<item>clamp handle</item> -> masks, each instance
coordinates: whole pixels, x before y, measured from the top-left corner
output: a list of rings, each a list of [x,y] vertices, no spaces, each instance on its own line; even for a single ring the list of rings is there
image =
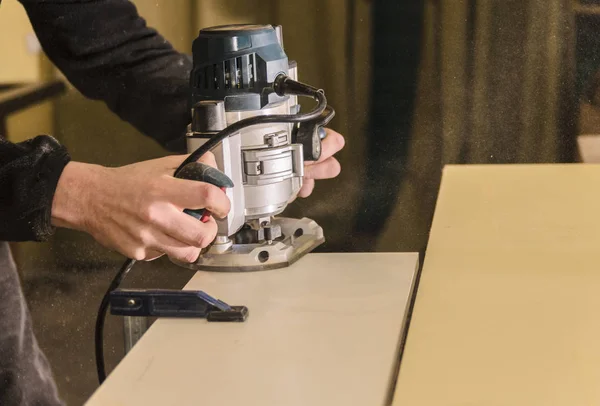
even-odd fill
[[[116,289],[110,293],[110,304],[111,314],[115,315],[133,317],[159,317],[182,318],[205,318],[209,321],[245,321],[248,315],[248,309],[244,306],[231,306],[224,302],[211,296],[203,291],[156,289]]]
[[[175,176],[178,178],[209,183],[221,188],[223,190],[226,188],[232,188],[234,185],[232,180],[226,175],[224,173],[213,167],[199,162],[191,162],[182,168],[180,172]],[[184,212],[189,215],[203,222],[207,222],[210,215],[210,212],[205,209],[191,210],[193,209],[185,209]]]

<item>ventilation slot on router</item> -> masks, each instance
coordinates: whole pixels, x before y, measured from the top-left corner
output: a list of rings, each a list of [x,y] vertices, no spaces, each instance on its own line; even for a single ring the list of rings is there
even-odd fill
[[[236,83],[236,87],[239,89],[243,87],[242,70],[242,59],[241,57],[237,57],[235,61],[236,61],[235,72],[236,72],[235,77]]]

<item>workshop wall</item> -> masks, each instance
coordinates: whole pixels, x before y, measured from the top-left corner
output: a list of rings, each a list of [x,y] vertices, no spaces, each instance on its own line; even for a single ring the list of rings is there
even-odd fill
[[[2,4],[2,13],[0,13],[0,48],[3,52],[5,62],[0,65],[0,84],[23,83],[42,81],[48,78],[51,73],[52,67],[42,51],[24,9],[17,0],[4,0]],[[54,132],[53,105],[50,101],[13,115],[8,119],[7,128],[7,137],[14,142],[19,142],[38,134]]]
[[[0,64],[0,83],[6,83],[38,80],[40,75],[40,65],[39,54],[35,48],[36,39],[33,30],[26,14],[20,3],[16,0],[4,0],[2,3],[2,12],[0,15],[0,47],[3,51],[3,63]]]
[[[479,1],[457,0],[429,0],[424,3],[425,11],[419,86],[407,161],[394,211],[388,219],[385,230],[378,238],[377,251],[423,251],[426,245],[443,166],[447,164],[475,164],[573,162],[576,158],[577,107],[574,95],[574,24],[571,0],[499,0]]]

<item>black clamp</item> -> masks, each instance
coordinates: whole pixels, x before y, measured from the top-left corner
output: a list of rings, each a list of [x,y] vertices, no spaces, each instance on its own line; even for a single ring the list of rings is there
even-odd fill
[[[244,322],[248,315],[248,308],[244,306],[231,306],[226,303],[215,298],[202,291],[170,290],[124,289],[118,289],[110,292],[110,304],[111,314],[120,316],[141,317],[199,318],[205,318],[209,321],[218,322]]]

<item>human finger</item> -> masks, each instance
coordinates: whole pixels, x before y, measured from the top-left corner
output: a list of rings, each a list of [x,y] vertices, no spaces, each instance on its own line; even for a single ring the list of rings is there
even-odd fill
[[[304,179],[329,179],[337,177],[341,171],[341,167],[339,163],[336,158],[331,157],[326,160],[322,162],[318,163],[314,165],[308,166],[304,169]]]
[[[168,182],[164,182],[156,193],[160,193],[165,199],[181,209],[190,209],[194,210],[203,208],[210,210],[213,214],[219,218],[224,218],[229,212],[231,207],[231,203],[225,192],[218,187],[208,183],[175,178],[171,178]]]
[[[147,244],[149,251],[157,251],[165,254],[171,258],[183,262],[190,263],[195,261],[200,254],[201,248],[188,245],[169,236],[161,232],[153,232],[149,238],[144,242]]]
[[[195,218],[179,210],[174,206],[169,205],[159,212],[152,216],[152,223],[156,226],[163,232],[173,238],[181,242],[194,247],[203,248],[207,246],[214,240],[218,228],[214,219],[205,223],[199,221]]]
[[[326,129],[328,135],[321,141],[321,153],[320,158],[316,161],[306,161],[304,165],[310,166],[318,163],[323,162],[331,157],[342,149],[345,145],[345,141],[344,137],[340,134],[330,129]]]
[[[303,183],[303,185],[298,193],[298,196],[304,198],[308,197],[312,192],[314,190],[315,182],[313,179],[305,179]]]

